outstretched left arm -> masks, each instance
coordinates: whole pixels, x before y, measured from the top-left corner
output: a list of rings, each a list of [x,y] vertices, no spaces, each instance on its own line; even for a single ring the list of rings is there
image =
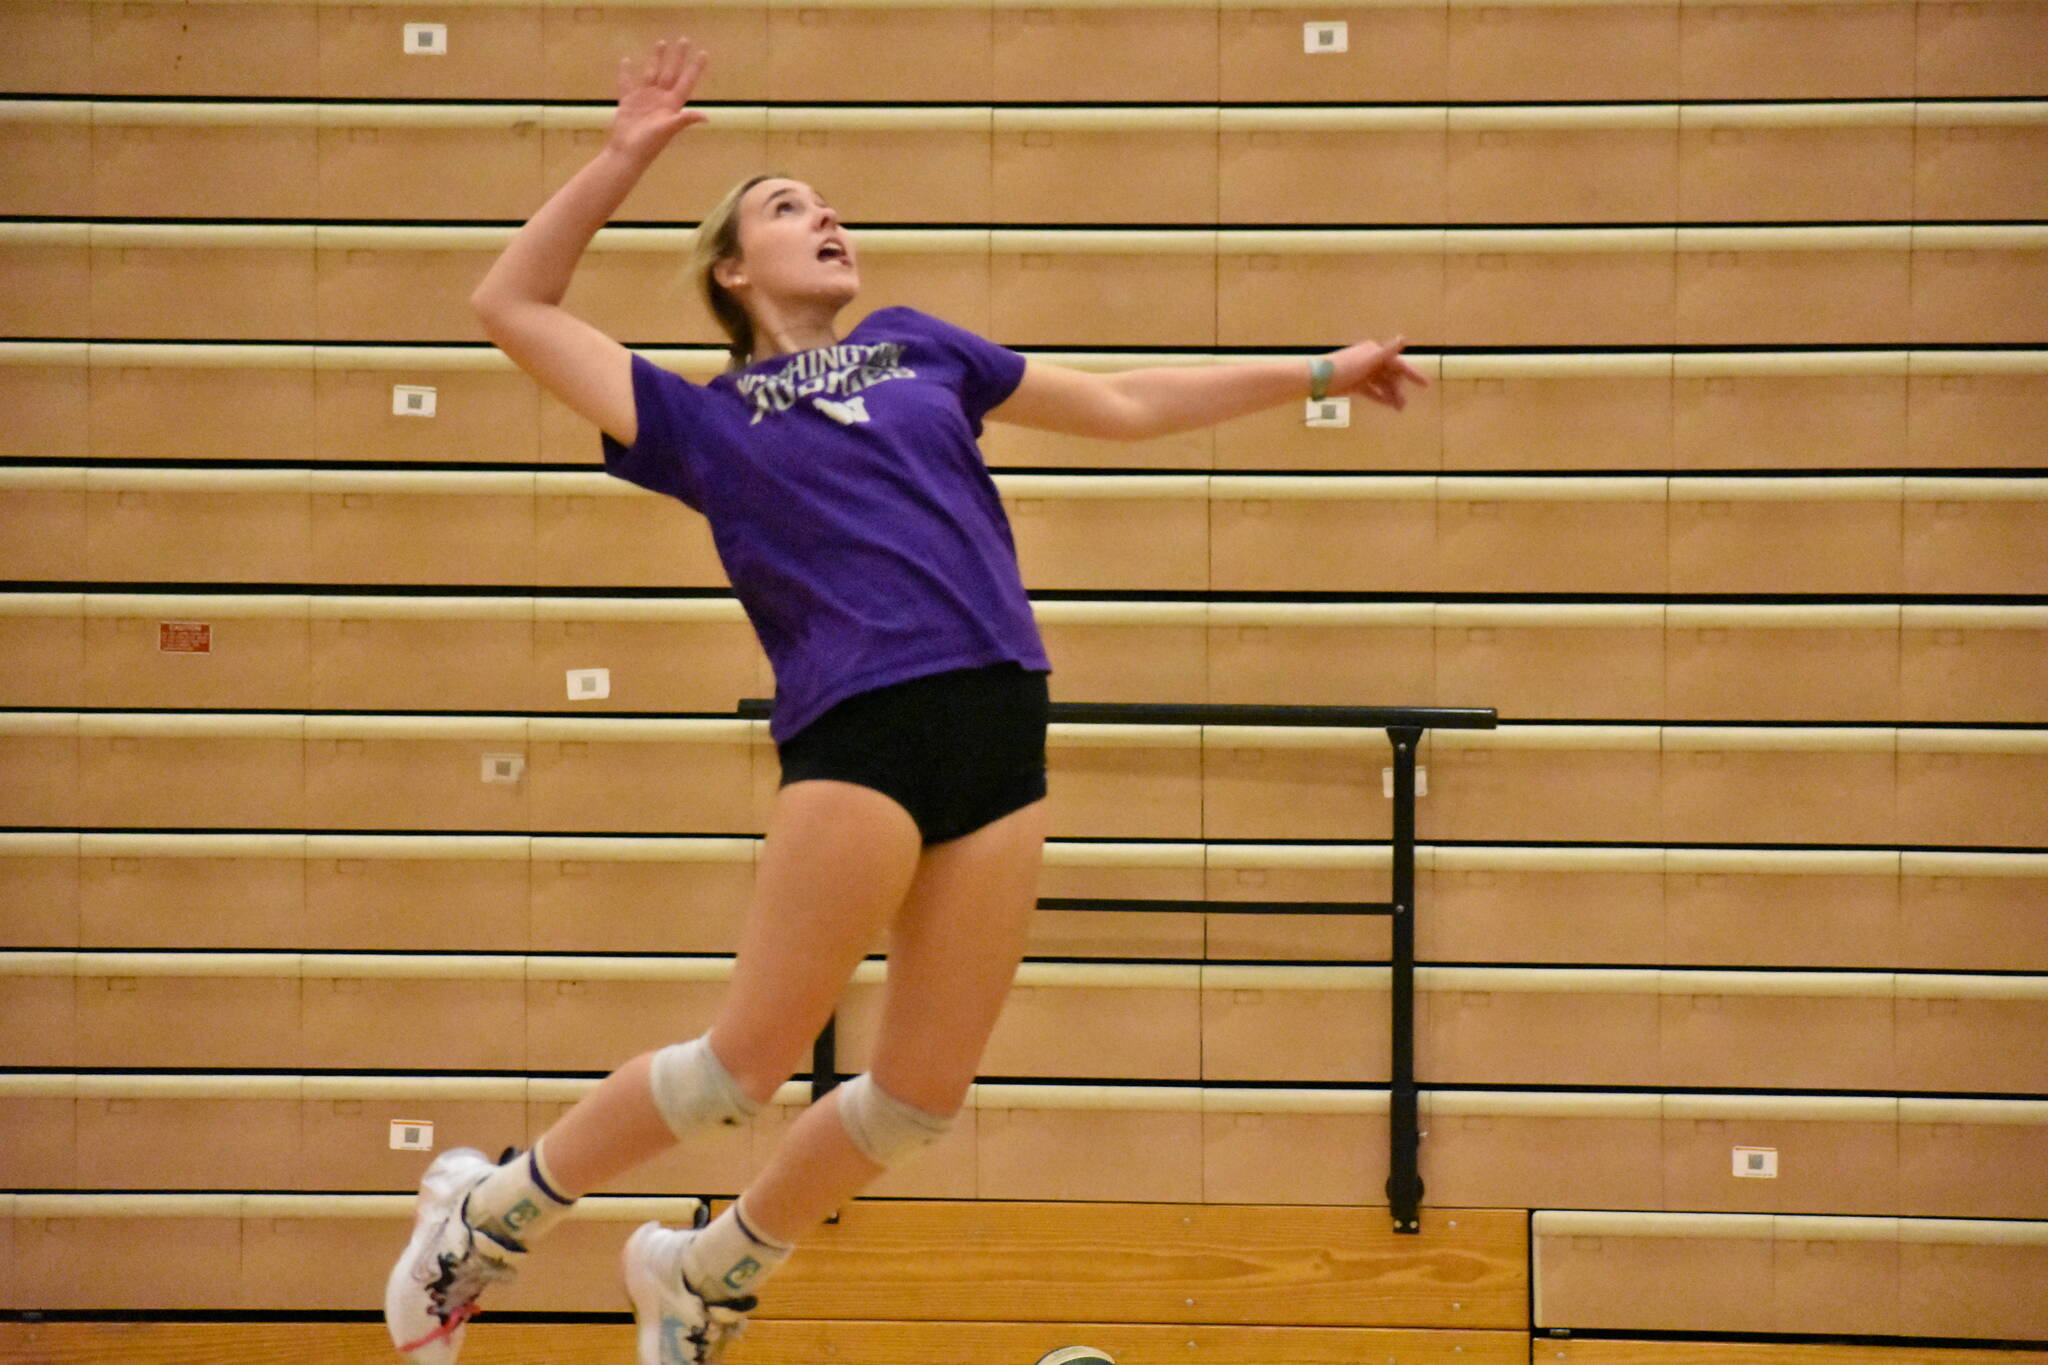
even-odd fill
[[[986,415],[990,419],[1033,428],[1102,439],[1137,440],[1207,427],[1309,395],[1313,362],[1286,360],[1228,365],[1143,369],[1100,374],[1032,361],[1012,395]],[[1358,395],[1398,410],[1406,406],[1405,384],[1427,385],[1427,380],[1402,357],[1405,340],[1398,337],[1389,343],[1365,342],[1317,358],[1331,365],[1327,396]]]

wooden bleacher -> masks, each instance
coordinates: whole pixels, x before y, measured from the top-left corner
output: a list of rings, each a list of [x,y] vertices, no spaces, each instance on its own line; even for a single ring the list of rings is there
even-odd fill
[[[1209,900],[1171,915],[1045,910],[983,1079],[955,1132],[795,1260],[738,1358],[752,1364],[1003,1365],[1084,1340],[1131,1364],[2040,1365],[2048,1144],[2042,786],[2048,779],[2048,443],[2045,2],[1578,3],[772,4],[711,2],[686,14],[714,54],[707,123],[640,188],[579,275],[575,306],[697,380],[723,359],[675,264],[693,218],[733,179],[770,166],[815,180],[858,227],[868,308],[908,301],[1064,365],[1208,364],[1405,330],[1433,382],[1399,418],[1358,407],[1348,431],[1305,429],[1291,410],[1125,447],[995,427],[985,440],[1066,700],[1496,705],[1507,725],[1427,741],[1419,875],[1424,1233],[1387,1229],[1383,923],[1230,912],[1230,902],[1384,895],[1383,737],[1216,727],[1058,730],[1046,896]],[[0,1360],[389,1360],[372,1308],[420,1161],[383,1143],[391,1118],[432,1119],[446,1144],[526,1142],[638,1041],[663,1041],[709,1005],[746,906],[774,757],[731,704],[769,681],[697,519],[598,475],[593,434],[485,347],[462,300],[509,230],[601,140],[614,62],[679,22],[661,3],[15,0],[0,11],[0,1144]],[[629,1350],[611,1259],[626,1221],[741,1187],[810,1091],[792,1084],[754,1125],[691,1142],[592,1203],[471,1335],[465,1361],[582,1363]],[[866,967],[841,1020],[841,1061],[858,1064],[880,965]],[[402,22],[446,22],[446,58],[401,56]],[[215,653],[164,654],[163,622],[209,623]],[[1733,1145],[1775,1147],[1779,1179],[1732,1179]],[[573,701],[564,670],[603,664],[612,698]],[[435,387],[434,420],[395,417],[395,384]],[[1309,55],[1304,22],[1348,23],[1345,53]],[[488,754],[525,762],[517,782],[479,781]]]

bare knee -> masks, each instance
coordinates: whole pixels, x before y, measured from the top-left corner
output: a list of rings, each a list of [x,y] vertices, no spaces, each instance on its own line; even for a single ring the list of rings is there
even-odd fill
[[[942,1069],[890,1057],[878,1057],[871,1070],[875,1080],[887,1093],[925,1113],[951,1118],[963,1107],[974,1078],[972,1074],[961,1076]]]
[[[767,1105],[786,1082],[808,1067],[814,1038],[777,1038],[722,1024],[711,1029],[709,1037],[719,1059],[752,1101]],[[888,1094],[922,1112],[950,1119],[963,1107],[975,1075],[955,1073],[953,1068],[935,1067],[929,1060],[878,1057],[871,1069],[875,1080]]]
[[[721,1024],[713,1027],[708,1036],[720,1060],[750,1099],[760,1104],[767,1104],[780,1089],[808,1060],[813,1039],[794,1040],[770,1036]]]

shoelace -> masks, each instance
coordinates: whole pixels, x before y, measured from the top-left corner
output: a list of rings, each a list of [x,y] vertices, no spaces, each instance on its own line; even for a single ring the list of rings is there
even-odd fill
[[[705,1321],[687,1334],[695,1350],[695,1359],[705,1365],[715,1365],[730,1345],[742,1335],[749,1314],[757,1307],[758,1299],[752,1296],[716,1301],[706,1299],[683,1277],[683,1285],[703,1306]]]
[[[451,1335],[479,1312],[476,1301],[486,1286],[513,1278],[513,1268],[478,1250],[474,1231],[470,1230],[469,1244],[462,1255],[444,1251],[439,1258],[440,1275],[425,1287],[441,1325],[422,1337],[397,1348],[402,1353],[409,1353]]]
[[[473,1301],[456,1309],[435,1329],[415,1340],[397,1347],[398,1353],[407,1354],[450,1336],[479,1311]]]
[[[472,1231],[469,1248],[460,1256],[445,1251],[440,1257],[441,1275],[427,1288],[437,1307],[446,1306],[449,1313],[473,1308],[475,1300],[488,1285],[506,1281],[513,1277],[512,1267],[479,1250]]]
[[[690,1339],[698,1348],[698,1357],[706,1365],[713,1365],[724,1356],[726,1349],[743,1334],[746,1323],[746,1314],[752,1310],[756,1302],[752,1297],[727,1303],[705,1303],[706,1323],[690,1334]]]

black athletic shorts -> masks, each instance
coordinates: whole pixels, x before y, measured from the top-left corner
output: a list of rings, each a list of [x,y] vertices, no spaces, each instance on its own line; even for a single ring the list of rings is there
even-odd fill
[[[912,815],[926,847],[956,839],[1043,798],[1047,792],[1045,745],[1049,703],[1046,675],[1010,662],[987,667],[937,673],[863,693],[836,704],[779,747],[783,785],[805,780],[830,779],[866,786],[891,797]]]

